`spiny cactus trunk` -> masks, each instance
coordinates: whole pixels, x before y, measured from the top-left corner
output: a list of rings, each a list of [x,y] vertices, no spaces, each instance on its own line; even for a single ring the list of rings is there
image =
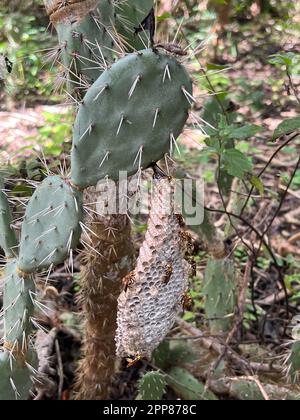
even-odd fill
[[[96,250],[85,251],[82,259],[81,286],[80,298],[85,319],[83,354],[78,370],[76,389],[78,393],[76,398],[82,400],[100,400],[109,398],[110,387],[115,371],[115,337],[117,313],[117,299],[121,291],[122,278],[132,269],[134,262],[134,249],[131,237],[131,228],[128,218],[123,215],[115,215],[102,217],[96,216],[88,222],[88,226],[95,234],[90,234],[91,246]],[[86,195],[86,202],[95,202],[97,195],[96,190],[91,188]]]

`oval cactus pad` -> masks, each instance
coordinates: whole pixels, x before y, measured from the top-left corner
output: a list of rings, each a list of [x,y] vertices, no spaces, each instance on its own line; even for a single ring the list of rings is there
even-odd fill
[[[29,202],[25,213],[25,217],[22,228],[21,236],[19,260],[19,269],[28,273],[35,272],[41,269],[46,269],[53,265],[61,264],[68,256],[70,249],[76,247],[79,240],[81,231],[80,222],[82,219],[82,194],[73,188],[59,176],[50,176],[44,180],[36,190]]]
[[[107,176],[114,180],[118,180],[119,171],[127,171],[129,176],[159,160],[166,154],[171,154],[175,147],[176,138],[180,135],[186,122],[191,105],[192,91],[192,82],[185,68],[173,57],[155,50],[148,49],[137,53],[130,54],[119,61],[101,75],[88,91],[79,110],[74,128],[74,132],[72,156],[72,182],[82,188],[94,185],[100,180]]]

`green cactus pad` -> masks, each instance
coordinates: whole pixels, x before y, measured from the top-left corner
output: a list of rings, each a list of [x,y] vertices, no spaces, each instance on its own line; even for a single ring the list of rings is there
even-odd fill
[[[176,392],[178,396],[185,400],[217,400],[217,397],[210,391],[200,382],[184,368],[176,367],[172,367],[168,372],[166,379],[169,386]]]
[[[67,257],[70,250],[77,246],[81,234],[80,222],[82,219],[82,193],[76,190],[59,176],[50,176],[43,181],[32,196],[28,204],[25,214],[25,218],[22,227],[19,260],[19,269],[27,273],[32,273],[42,269],[48,269],[52,264],[55,265],[62,263]]]
[[[117,62],[109,70],[105,71],[88,91],[81,106],[75,123],[72,156],[72,182],[82,188],[94,185],[100,180],[107,176],[114,180],[118,180],[119,171],[127,171],[129,177],[142,168],[145,169],[175,149],[175,140],[181,133],[188,117],[189,110],[191,106],[187,96],[192,94],[192,83],[189,76],[184,67],[177,62],[175,58],[149,49],[136,53],[130,54]]]
[[[24,343],[24,337],[28,337],[32,328],[32,324],[30,319],[34,311],[34,301],[35,285],[33,277],[29,276],[24,279],[18,274],[16,261],[7,264],[5,271],[6,275],[4,290],[4,301],[3,299],[4,315],[5,341],[10,343],[10,347],[14,348],[17,351],[22,350],[22,346],[27,346],[27,339]]]
[[[148,372],[140,379],[139,384],[139,399],[144,400],[161,400],[166,388],[166,382],[164,377],[161,373],[153,371],[154,372]]]
[[[298,383],[299,383],[300,373],[300,341],[295,341],[292,346],[290,355],[288,361],[289,369],[289,373],[291,378],[293,382]]]
[[[0,354],[0,400],[4,401],[7,400],[27,400],[33,385],[32,379],[34,370],[37,368],[37,358],[36,353],[32,350],[30,350],[25,358],[22,358],[22,360],[16,359],[10,356],[9,352],[5,351]]]
[[[219,260],[215,259],[209,260],[205,271],[203,292],[206,297],[205,306],[206,315],[209,320],[210,329],[212,333],[218,334],[227,332],[231,328],[234,318],[233,317],[236,305],[235,288],[236,284],[235,279],[235,272],[234,261],[228,258]]]
[[[16,235],[14,231],[11,227],[12,217],[7,198],[3,191],[3,183],[0,179],[0,247],[4,250],[6,257],[10,258],[15,256],[16,252],[17,240]]]
[[[143,31],[136,35],[136,29],[141,27],[140,26],[144,20],[149,14],[151,10],[154,6],[154,0],[120,0],[116,2],[116,28],[119,34],[123,36],[125,41],[125,45],[129,52],[136,50],[140,50],[145,48],[149,43],[149,31],[147,30]]]
[[[64,21],[56,25],[62,56],[62,60],[68,80],[68,90],[73,94],[77,93],[76,97],[81,97],[83,92],[86,90],[86,85],[91,85],[99,76],[103,71],[105,67],[104,60],[108,66],[113,62],[113,54],[114,44],[112,35],[112,29],[114,22],[114,6],[110,0],[101,0],[95,10],[79,21],[73,22]]]

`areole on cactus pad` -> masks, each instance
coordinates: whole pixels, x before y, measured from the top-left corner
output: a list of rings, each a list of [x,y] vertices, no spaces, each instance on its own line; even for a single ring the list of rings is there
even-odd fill
[[[192,94],[192,82],[185,68],[173,57],[152,49],[148,49],[137,53],[129,54],[103,73],[91,87],[83,100],[75,122],[72,155],[72,182],[82,188],[96,183],[107,176],[114,180],[118,180],[120,171],[126,171],[129,176],[161,159],[167,154],[171,154],[176,146],[176,139],[181,133],[188,117],[191,105],[190,98]]]

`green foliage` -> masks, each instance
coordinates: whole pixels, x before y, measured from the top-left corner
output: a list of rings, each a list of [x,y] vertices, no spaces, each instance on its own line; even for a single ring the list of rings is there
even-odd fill
[[[44,154],[47,156],[58,156],[62,153],[64,145],[68,152],[71,148],[72,128],[73,116],[71,112],[65,113],[57,113],[43,112],[43,116],[45,120],[45,122],[42,127],[38,128],[38,135],[36,139],[37,143],[42,146]],[[29,178],[32,179],[31,177],[29,174]],[[61,143],[64,141],[66,143]]]
[[[296,117],[292,118],[286,119],[280,123],[277,127],[274,132],[273,137],[274,140],[286,134],[290,134],[294,132],[299,132],[300,128],[300,117]]]
[[[252,165],[247,158],[243,153],[236,149],[225,149],[221,156],[221,161],[226,172],[230,175],[237,178],[244,179],[246,173],[251,173],[252,169]]]
[[[43,58],[46,50],[50,49],[53,45],[53,40],[50,33],[45,31],[46,21],[41,20],[39,17],[31,15],[31,12],[36,13],[34,8],[27,13],[23,13],[19,10],[8,13],[5,8],[0,8],[0,52],[8,55],[13,64],[13,71],[11,76],[8,80],[8,91],[15,99],[36,101],[38,97],[52,97],[52,88],[51,79],[55,74],[54,70],[49,64],[45,65]]]
[[[271,55],[269,61],[272,64],[280,67],[284,67],[289,71],[293,72],[295,69],[299,70],[300,63],[300,59],[299,54],[297,54],[292,52],[288,52],[286,53],[282,53]]]

